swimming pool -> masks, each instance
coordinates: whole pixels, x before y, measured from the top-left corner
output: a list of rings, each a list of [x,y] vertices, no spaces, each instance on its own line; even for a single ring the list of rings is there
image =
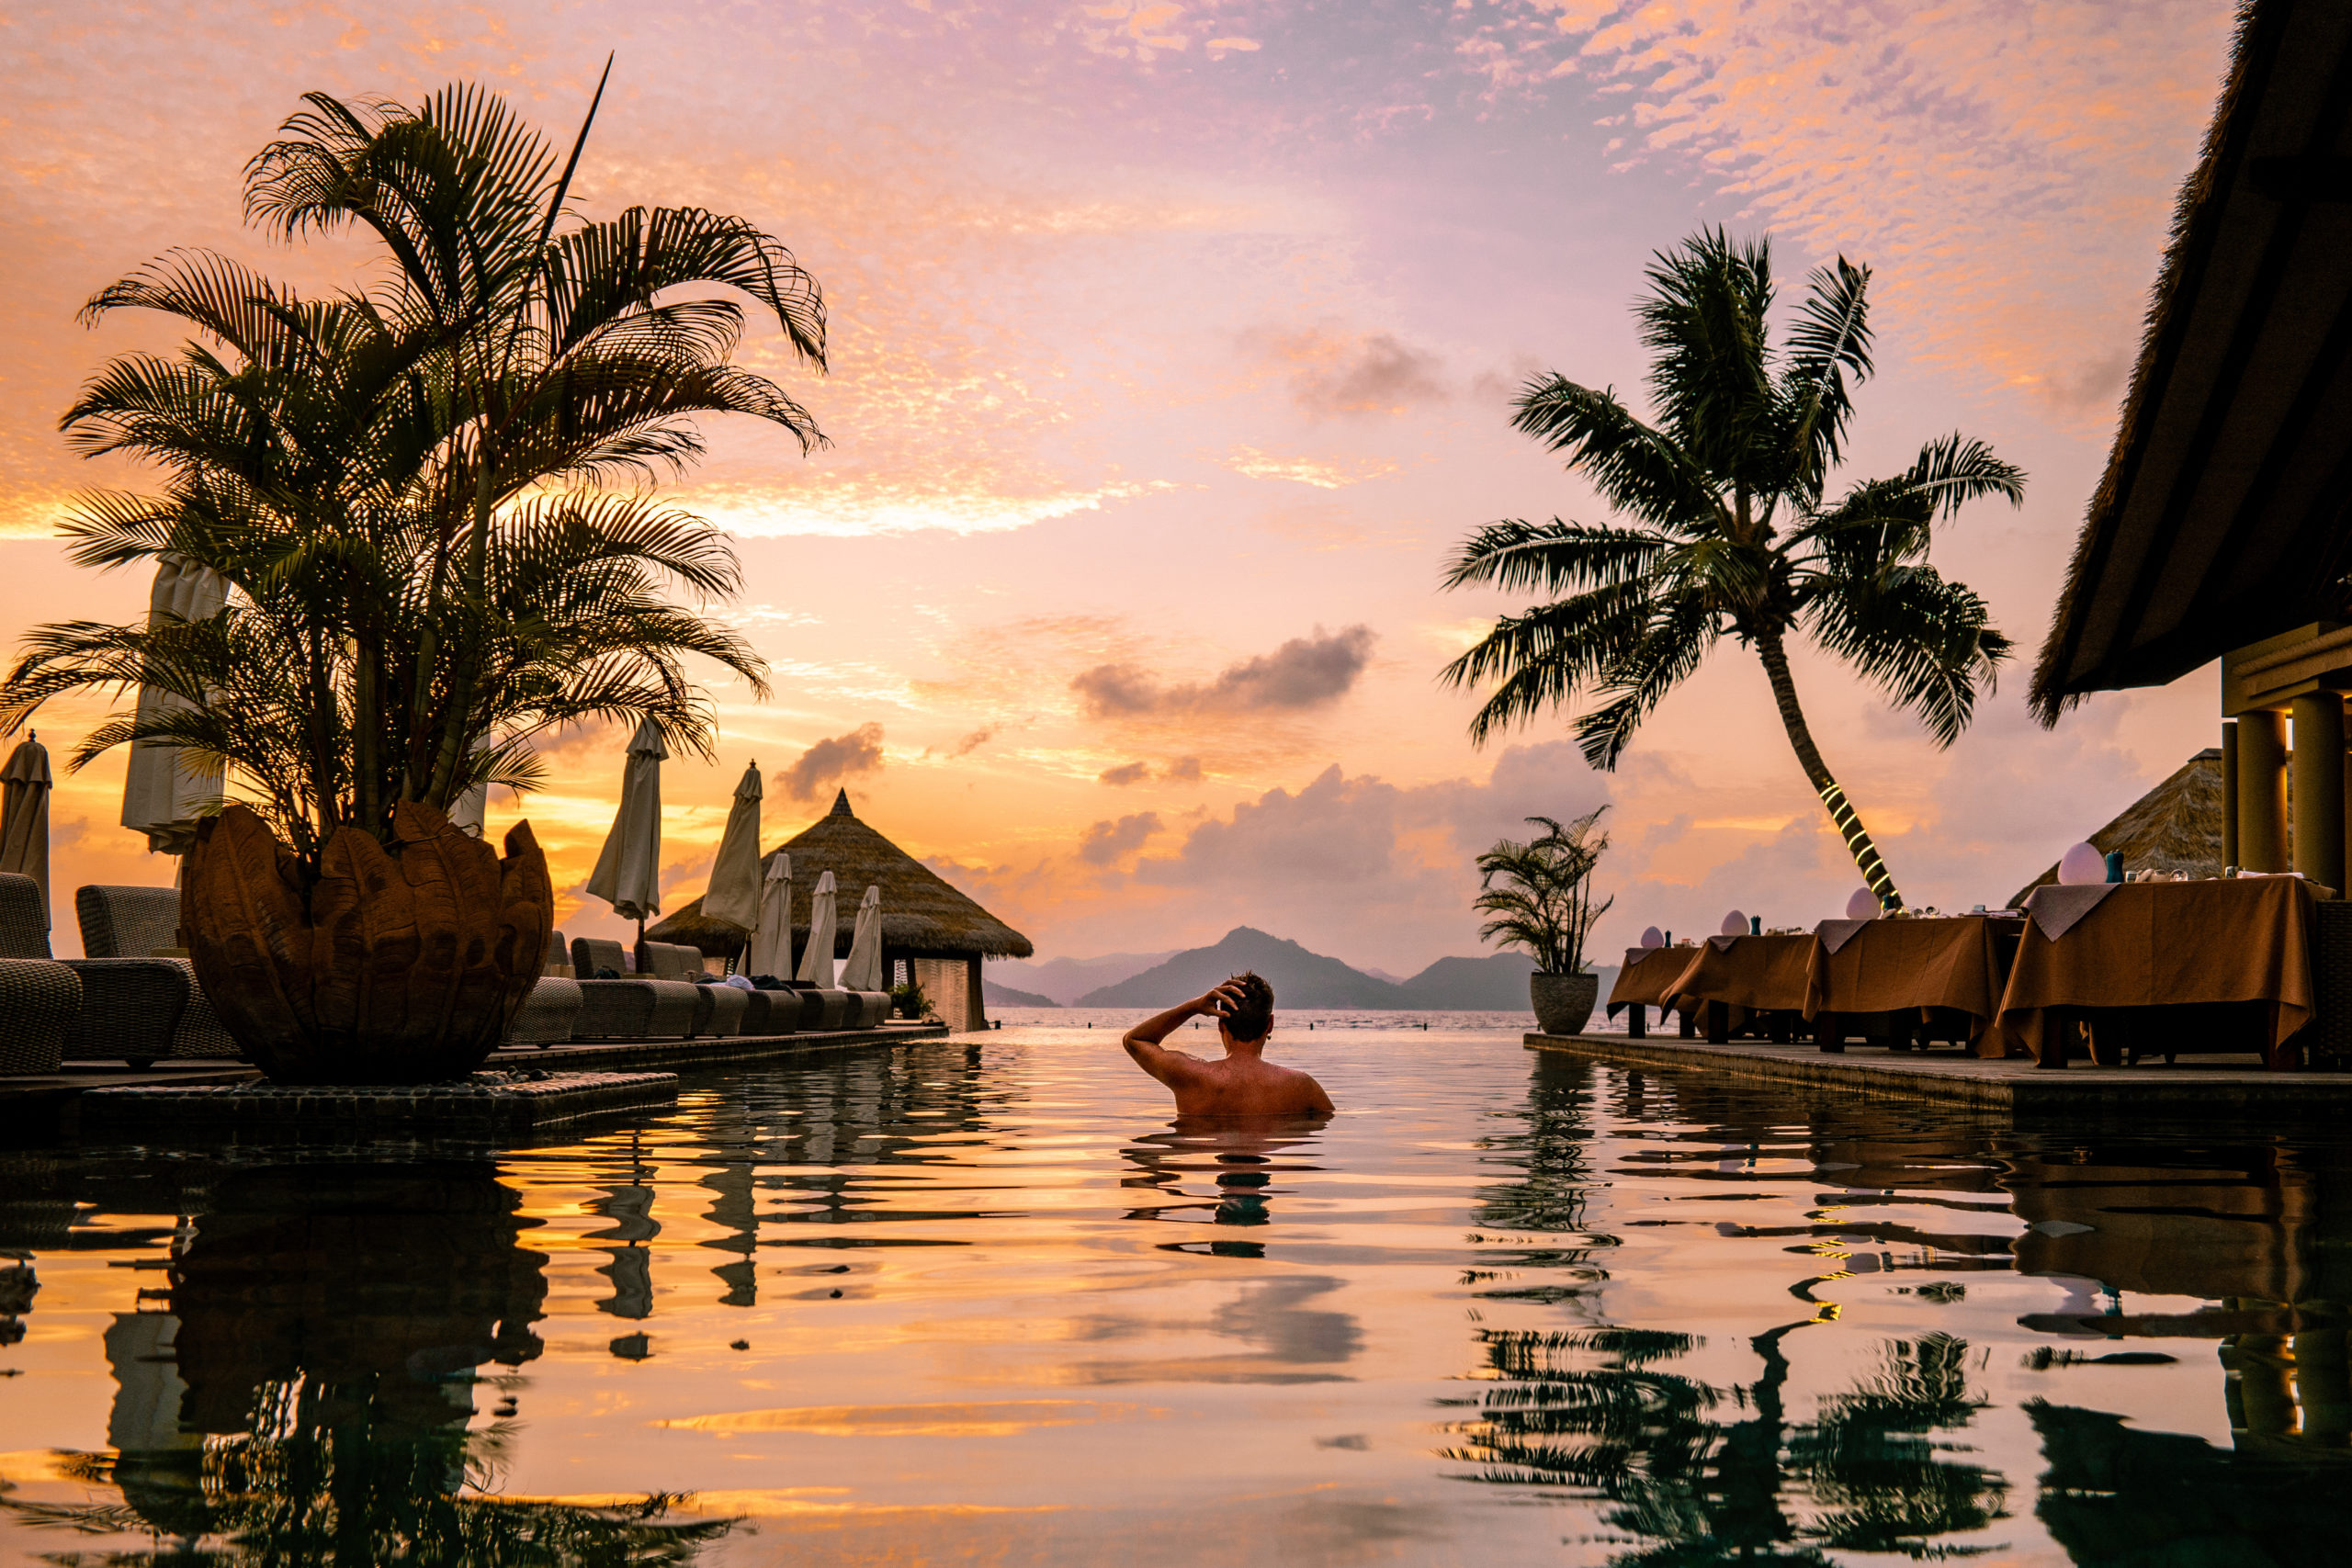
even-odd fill
[[[1106,1030],[1032,1027],[812,1064],[695,1076],[673,1111],[522,1152],[0,1152],[0,1548],[12,1561],[166,1558],[182,1540],[240,1562],[276,1545],[475,1561],[1238,1563],[1860,1562],[1967,1554],[1996,1563],[2316,1562],[2339,1551],[2352,1506],[2335,1487],[2352,1457],[2352,1385],[2344,1340],[2352,1164],[2343,1141],[2213,1126],[2162,1134],[2043,1129],[1886,1102],[1818,1101],[1532,1055],[1508,1031],[1300,1026],[1289,1014],[1275,1054],[1318,1073],[1343,1110],[1325,1131],[1277,1136],[1182,1134]]]

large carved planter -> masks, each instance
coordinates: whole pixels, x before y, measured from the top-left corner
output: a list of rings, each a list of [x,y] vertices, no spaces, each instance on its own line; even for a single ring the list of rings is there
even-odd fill
[[[328,842],[320,881],[305,898],[294,859],[255,813],[234,805],[201,826],[184,869],[181,919],[197,976],[229,1032],[272,1081],[292,1084],[397,1084],[444,1081],[471,1072],[493,1051],[540,973],[554,903],[544,857],[526,823],[506,834],[505,855],[450,827],[443,814],[417,804],[396,807],[391,849],[353,828],[343,829]]]
[[[1543,1033],[1568,1036],[1582,1032],[1599,999],[1599,976],[1591,972],[1560,975],[1539,972],[1530,975],[1531,1004]]]

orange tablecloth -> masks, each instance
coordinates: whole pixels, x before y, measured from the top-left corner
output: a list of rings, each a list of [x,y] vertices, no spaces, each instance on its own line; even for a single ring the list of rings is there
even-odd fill
[[[1606,1003],[1606,1015],[1611,1018],[1630,1004],[1662,1008],[1666,995],[1691,962],[1695,950],[1690,947],[1662,947],[1645,950],[1630,948]]]
[[[2270,1004],[2268,1043],[2275,1049],[2309,1019],[2313,1008],[2311,953],[2315,899],[2310,884],[2293,877],[2245,877],[2181,883],[2121,884],[2055,942],[2030,919],[2000,1005],[1999,1022],[2006,1033],[2043,1055],[2045,1010],[2060,1007],[2125,1008],[2198,1003],[2261,1001]]]
[[[1690,962],[1666,993],[1666,1006],[1690,1006],[1704,1002],[1721,1002],[1746,1009],[1802,1010],[1807,1003],[1809,965],[1818,940],[1810,935],[1755,935],[1702,942],[1695,947]]]
[[[1814,949],[1804,1012],[1809,1019],[1823,1013],[1881,1013],[1930,1007],[1951,1008],[1974,1018],[1977,1054],[1998,1057],[2006,1046],[1999,1031],[1987,1028],[1997,1015],[2003,980],[1994,919],[1983,915],[1939,919],[1876,919],[1865,924],[1833,954],[1818,941]]]

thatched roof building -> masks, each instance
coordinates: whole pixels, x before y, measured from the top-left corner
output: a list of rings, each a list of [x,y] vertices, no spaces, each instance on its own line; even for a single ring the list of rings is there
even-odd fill
[[[2306,626],[2346,618],[2345,576],[2352,558],[2342,473],[2352,446],[2352,122],[2342,111],[2343,81],[2352,67],[2352,8],[2336,0],[2250,0],[2243,6],[2231,67],[2198,165],[2182,188],[2107,470],[2093,499],[2032,681],[2030,704],[2046,724],[2089,693],[2165,683],[2230,652]]]
[[[777,848],[791,856],[793,952],[799,953],[808,942],[810,899],[821,874],[831,871],[837,883],[836,959],[848,955],[857,906],[867,886],[880,886],[886,973],[894,972],[897,960],[908,960],[943,1018],[958,1028],[986,1027],[979,1004],[979,963],[983,957],[1029,958],[1035,951],[1031,942],[855,816],[842,790],[828,814]],[[708,956],[732,958],[741,953],[747,933],[729,922],[703,918],[698,897],[646,931],[648,939],[695,945]]]
[[[2122,852],[2126,873],[2150,868],[2163,873],[2184,872],[2198,877],[2218,876],[2222,870],[2224,786],[2222,750],[2211,747],[2199,752],[2121,814],[2091,835],[2088,841],[2104,853]],[[2032,888],[2056,882],[2055,863],[2014,897],[2012,906],[2020,905]]]
[[[855,816],[842,790],[827,815],[778,848],[791,856],[793,927],[796,953],[808,937],[810,898],[820,874],[833,872],[838,888],[836,957],[846,957],[851,943],[853,917],[866,886],[881,887],[885,950],[892,958],[981,956],[1027,958],[1035,953],[1032,943]],[[713,956],[732,956],[741,951],[746,933],[729,922],[704,919],[698,897],[647,931],[648,939],[690,944]]]

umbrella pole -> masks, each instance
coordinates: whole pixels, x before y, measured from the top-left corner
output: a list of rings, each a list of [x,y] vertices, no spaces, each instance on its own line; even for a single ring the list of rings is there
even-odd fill
[[[641,914],[637,919],[637,933],[635,957],[638,971],[640,975],[648,971],[645,954],[644,918]]]

